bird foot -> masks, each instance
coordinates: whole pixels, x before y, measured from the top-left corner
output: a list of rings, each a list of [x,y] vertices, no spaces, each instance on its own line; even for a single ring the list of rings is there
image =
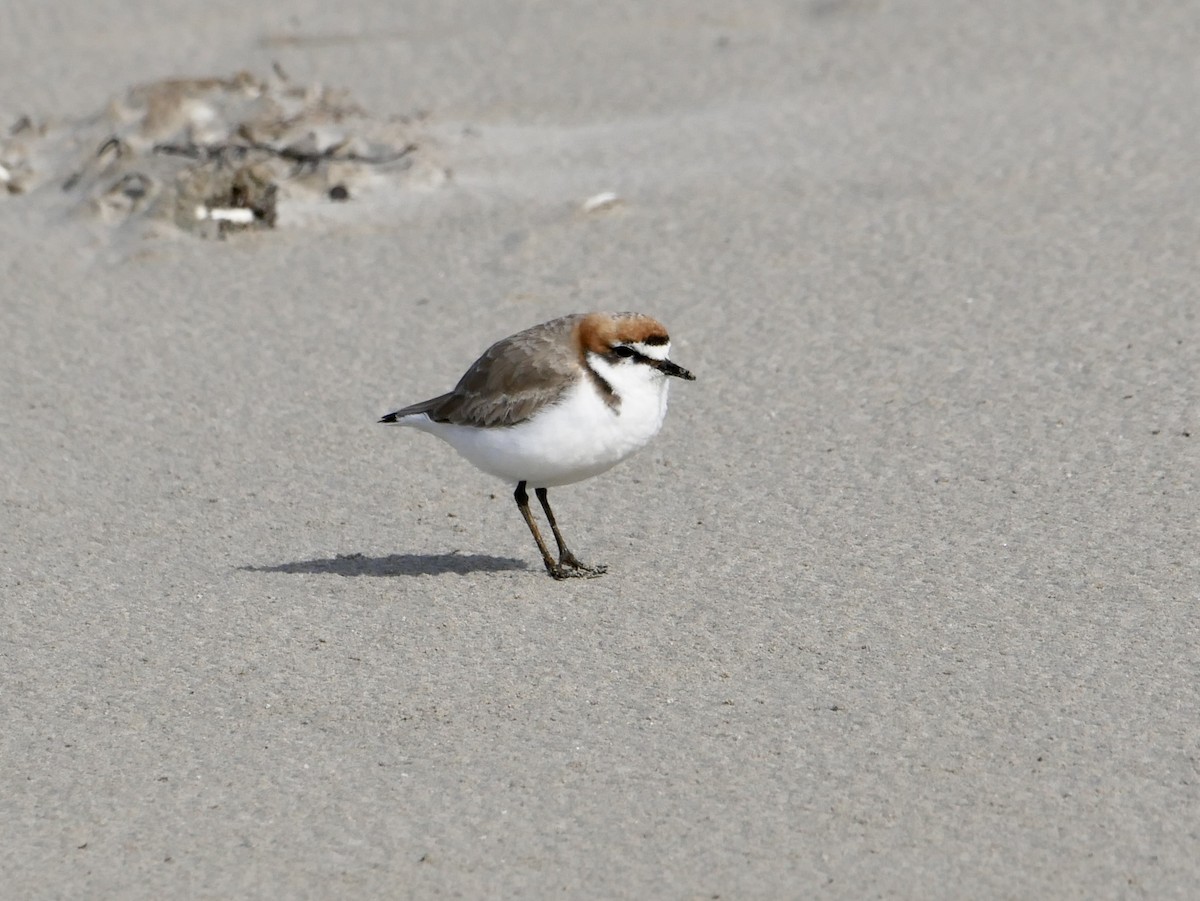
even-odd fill
[[[603,564],[597,564],[593,566],[586,565],[577,559],[570,552],[560,555],[560,559],[556,565],[547,567],[550,575],[557,580],[562,580],[570,578],[594,578],[604,574],[607,570],[607,566]]]

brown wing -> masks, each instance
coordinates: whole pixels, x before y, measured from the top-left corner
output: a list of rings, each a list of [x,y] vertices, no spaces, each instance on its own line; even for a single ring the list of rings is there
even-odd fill
[[[528,419],[545,406],[558,400],[580,376],[575,348],[569,336],[581,317],[577,315],[565,317],[539,325],[498,342],[488,349],[468,370],[451,393],[398,411],[397,417],[424,411],[435,421],[479,427],[511,426]]]

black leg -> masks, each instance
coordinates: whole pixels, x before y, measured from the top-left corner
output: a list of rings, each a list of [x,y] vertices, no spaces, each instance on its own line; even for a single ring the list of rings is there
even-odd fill
[[[518,483],[514,493],[514,497],[520,511],[541,553],[545,565],[549,573],[556,578],[561,578],[560,567],[551,556],[530,511],[525,480]]]
[[[568,567],[576,571],[598,576],[608,569],[604,565],[590,566],[586,565],[576,558],[566,545],[559,529],[554,515],[548,502],[548,492],[546,488],[536,488],[535,492],[548,520],[559,551],[559,570]]]

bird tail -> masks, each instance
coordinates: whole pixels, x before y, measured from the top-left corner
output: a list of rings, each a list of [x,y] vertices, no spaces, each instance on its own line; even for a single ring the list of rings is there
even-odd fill
[[[408,406],[383,416],[378,422],[382,424],[403,424],[402,420],[410,416],[423,413],[430,413],[451,397],[447,394]]]

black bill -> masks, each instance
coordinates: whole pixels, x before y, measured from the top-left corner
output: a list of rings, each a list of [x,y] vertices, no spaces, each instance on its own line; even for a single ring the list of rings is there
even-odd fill
[[[680,378],[686,380],[695,380],[695,376],[688,370],[680,366],[669,360],[664,360],[660,361],[654,361],[654,365],[662,372],[666,375]]]

